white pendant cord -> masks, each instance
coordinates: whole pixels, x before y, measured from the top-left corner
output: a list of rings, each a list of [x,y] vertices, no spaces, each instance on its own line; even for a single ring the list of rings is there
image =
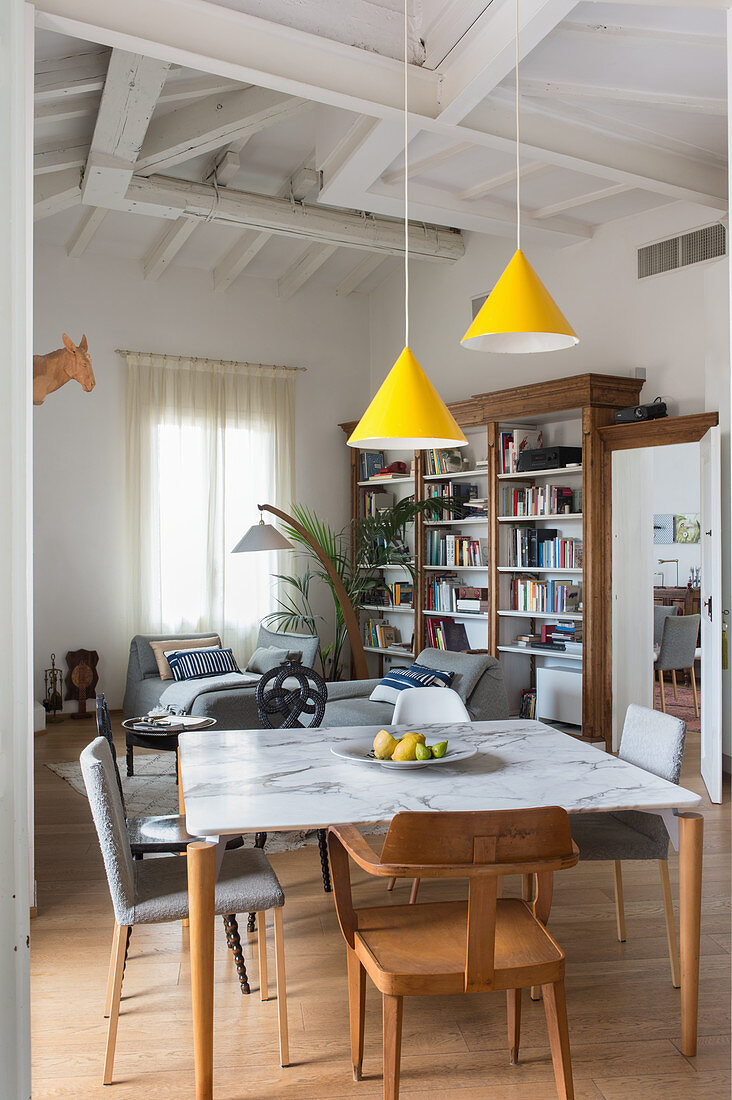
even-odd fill
[[[517,218],[517,250],[521,249],[521,211],[520,188],[520,123],[519,100],[520,96],[519,75],[519,0],[516,0],[515,5],[515,109],[516,141],[516,196]]]
[[[409,0],[404,0],[404,273],[405,295],[405,347],[409,347],[409,249],[408,228],[409,224],[408,197],[408,6]]]

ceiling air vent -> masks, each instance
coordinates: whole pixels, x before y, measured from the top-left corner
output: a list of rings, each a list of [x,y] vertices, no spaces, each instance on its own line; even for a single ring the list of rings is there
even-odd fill
[[[726,227],[721,223],[716,223],[706,227],[644,246],[638,249],[638,278],[641,279],[670,271],[696,263],[720,257],[726,255]]]

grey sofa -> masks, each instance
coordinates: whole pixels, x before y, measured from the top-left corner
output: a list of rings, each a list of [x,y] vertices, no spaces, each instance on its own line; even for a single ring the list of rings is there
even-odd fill
[[[229,676],[218,681],[212,677],[200,686],[205,689],[198,696],[190,709],[191,714],[215,718],[219,729],[236,729],[259,728],[254,690],[260,678],[259,674],[243,672],[241,678]],[[123,708],[124,716],[129,717],[143,715],[161,702],[161,697],[174,681],[161,679],[150,641],[165,640],[180,640],[207,636],[199,634],[136,635],[131,641]],[[301,652],[303,666],[313,667],[317,659],[319,641],[317,636],[273,632],[260,624],[256,647],[275,646],[282,649]],[[229,681],[234,678],[238,681],[234,686]]]
[[[498,660],[488,655],[463,653],[427,648],[418,655],[415,662],[426,667],[455,673],[452,686],[464,702],[473,720],[479,721],[508,719],[508,705],[502,668]],[[327,685],[328,695],[323,726],[328,727],[387,724],[391,722],[394,708],[392,704],[371,701],[369,697],[380,679],[371,679],[331,683]]]

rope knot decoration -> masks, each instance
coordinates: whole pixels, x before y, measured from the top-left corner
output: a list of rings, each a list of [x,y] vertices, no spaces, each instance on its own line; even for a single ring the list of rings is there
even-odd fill
[[[327,698],[327,689],[324,679],[311,668],[302,666],[299,654],[288,653],[284,662],[263,675],[256,687],[256,699],[259,722],[262,728],[274,728],[270,717],[281,715],[284,719],[279,728],[310,728],[320,726],[324,715]],[[297,687],[284,686],[287,680],[296,680]],[[299,721],[303,715],[311,719],[305,723]]]

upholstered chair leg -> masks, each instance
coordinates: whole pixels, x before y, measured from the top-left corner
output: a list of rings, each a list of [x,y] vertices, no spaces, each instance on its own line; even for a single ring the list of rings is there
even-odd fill
[[[507,990],[507,1023],[510,1065],[518,1065],[521,1017],[521,1002],[522,990],[520,989]]]
[[[409,904],[414,904],[416,903],[421,880],[419,878],[415,878],[412,883],[412,885],[410,893]]]
[[[661,880],[663,897],[667,940],[671,970],[673,988],[680,988],[680,969],[679,950],[676,930],[668,864],[667,860],[658,861]]]
[[[347,960],[349,1007],[351,1055],[354,1081],[359,1082],[362,1077],[362,1071],[364,1040],[365,1014],[366,973],[353,948],[347,947]]]
[[[399,1096],[402,1031],[403,1009],[403,998],[399,996],[391,996],[384,994],[382,998],[383,1006],[383,1100],[398,1100]]]
[[[275,954],[276,979],[280,1058],[280,1063],[283,1068],[289,1065],[289,1038],[287,1014],[287,1002],[283,919],[283,909],[279,907],[273,910],[274,922]]]
[[[114,1060],[121,994],[125,964],[125,959],[128,940],[128,926],[120,926],[115,923],[115,927],[110,964],[110,980],[108,985],[109,1017],[107,1032],[103,1077],[103,1085],[112,1084]]]
[[[268,998],[268,978],[267,959],[266,912],[257,912],[257,919],[258,954],[259,966],[260,992],[260,999],[265,1002]]]
[[[699,712],[697,688],[694,667],[690,669],[691,684],[694,702],[694,707],[695,717],[699,718]]]
[[[613,862],[614,884],[614,890],[616,917],[617,938],[619,942],[626,942],[626,936],[625,914],[624,905],[624,899],[621,861],[617,860]]]
[[[267,838],[267,831],[260,831],[255,834],[255,842],[254,846],[263,850],[265,846]],[[255,924],[256,916],[255,912],[248,913],[247,934],[253,934],[255,930]]]
[[[676,669],[671,671],[672,678],[672,682],[674,698],[675,701],[678,701],[678,690],[676,674]]]
[[[331,892],[331,886],[330,869],[327,845],[327,830],[318,828],[317,832],[320,856],[324,892],[328,893]]]
[[[543,997],[553,1063],[558,1100],[574,1100],[574,1096],[564,982],[561,980],[555,983],[542,986]]]
[[[250,987],[248,981],[239,932],[237,919],[235,915],[230,914],[223,917],[225,927],[227,934],[227,941],[234,954],[235,964],[240,983],[242,994],[250,994]]]

